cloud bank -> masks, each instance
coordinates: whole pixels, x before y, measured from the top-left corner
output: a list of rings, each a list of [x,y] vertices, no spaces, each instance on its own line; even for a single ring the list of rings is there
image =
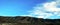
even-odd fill
[[[33,9],[30,14],[31,16],[39,18],[45,18],[43,19],[49,18],[49,17],[53,19],[55,16],[55,18],[59,18],[60,14],[60,7],[59,9],[60,4],[60,0],[56,0],[56,1],[47,2],[39,4],[38,4],[34,7],[33,8]]]

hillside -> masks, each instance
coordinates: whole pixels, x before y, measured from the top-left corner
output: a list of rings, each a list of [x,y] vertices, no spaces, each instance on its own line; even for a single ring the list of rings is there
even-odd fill
[[[0,24],[5,25],[5,24],[10,25],[60,25],[60,19],[49,19],[37,18],[26,16],[19,16],[11,17],[5,16],[7,17],[1,16],[0,17]]]

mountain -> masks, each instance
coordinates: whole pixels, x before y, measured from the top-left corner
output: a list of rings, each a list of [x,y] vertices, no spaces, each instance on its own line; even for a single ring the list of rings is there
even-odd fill
[[[6,25],[4,24],[11,25],[60,25],[60,19],[49,19],[37,18],[26,16],[17,16],[13,17],[7,16],[0,16],[0,24],[4,25],[2,24]]]

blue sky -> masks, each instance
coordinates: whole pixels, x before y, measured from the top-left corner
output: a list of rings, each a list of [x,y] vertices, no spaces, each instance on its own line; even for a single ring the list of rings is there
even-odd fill
[[[33,8],[36,4],[41,3],[43,2],[41,1],[46,2],[42,0],[0,0],[0,15],[23,15],[30,14],[26,11],[29,11],[33,9],[32,6]]]
[[[58,14],[59,12],[57,12],[58,10],[55,9],[55,7],[52,5],[55,4],[55,0],[0,0],[0,16],[32,16],[32,17],[37,17],[37,18],[51,18],[51,19],[59,18],[60,16],[59,16],[60,14],[58,15],[55,14],[54,10],[52,10],[52,9],[55,9],[56,13]],[[49,9],[46,8],[52,8],[50,11]],[[49,3],[49,5],[48,6],[46,5],[47,4]],[[50,12],[50,13],[45,13],[45,12]],[[52,7],[50,6],[51,3]],[[48,9],[45,11],[45,9]],[[42,10],[43,12],[40,11]],[[52,13],[54,13],[53,15]],[[56,1],[58,3],[57,1],[59,0]],[[42,9],[43,9],[43,10]],[[49,11],[48,11],[49,10]],[[51,10],[52,10],[52,11]],[[59,10],[60,11],[60,10]],[[41,14],[42,13],[42,14]],[[41,15],[42,15],[42,16]]]
[[[42,2],[42,0],[0,0],[0,15],[24,15],[29,13],[27,11],[34,9],[33,8],[31,8],[37,4]]]

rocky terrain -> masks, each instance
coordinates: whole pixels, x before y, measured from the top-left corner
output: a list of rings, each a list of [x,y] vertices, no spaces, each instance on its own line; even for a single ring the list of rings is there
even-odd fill
[[[11,17],[5,16],[7,17],[3,16],[0,16],[0,25],[60,25],[60,19],[47,19],[37,18],[26,16],[19,16]]]

